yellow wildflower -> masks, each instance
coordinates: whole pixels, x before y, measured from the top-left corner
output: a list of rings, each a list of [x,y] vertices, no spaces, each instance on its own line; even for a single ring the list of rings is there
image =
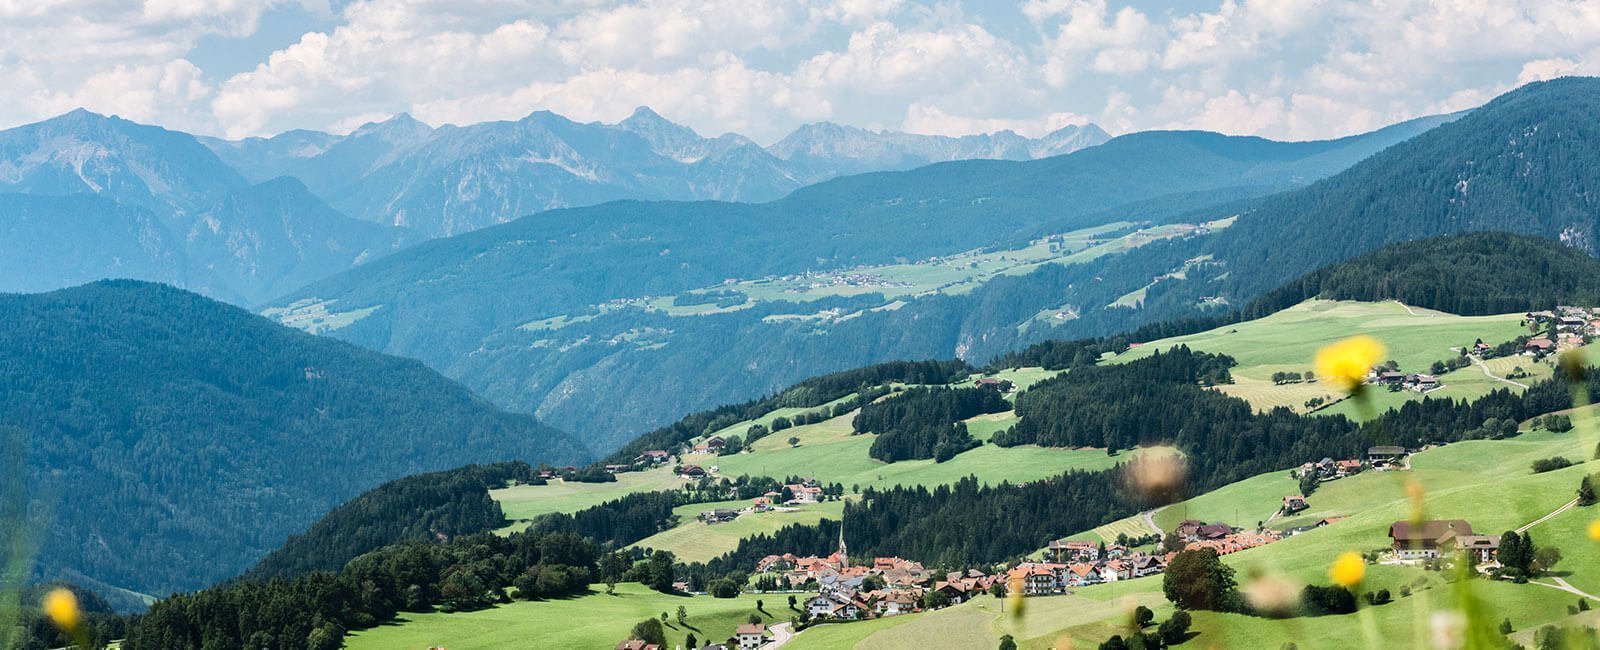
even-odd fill
[[[1330,570],[1330,578],[1336,584],[1351,590],[1357,589],[1364,578],[1365,568],[1365,563],[1361,555],[1355,552],[1348,551],[1341,554],[1333,564]]]
[[[59,628],[66,631],[71,631],[77,628],[81,620],[81,614],[75,594],[67,588],[56,588],[49,592],[43,600],[43,610],[47,617]]]
[[[1600,542],[1600,520],[1595,521],[1590,523],[1587,528],[1587,533],[1590,538],[1595,541]]]
[[[1354,393],[1362,387],[1369,371],[1380,362],[1386,351],[1382,343],[1369,336],[1362,335],[1336,342],[1320,349],[1315,356],[1315,369],[1318,377],[1331,382],[1348,393]]]

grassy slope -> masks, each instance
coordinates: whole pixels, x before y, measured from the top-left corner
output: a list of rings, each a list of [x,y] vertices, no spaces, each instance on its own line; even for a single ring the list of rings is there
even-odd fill
[[[1270,379],[1273,372],[1309,372],[1317,349],[1337,340],[1363,332],[1385,343],[1389,358],[1397,361],[1405,372],[1426,372],[1431,362],[1455,356],[1454,347],[1471,343],[1479,337],[1494,344],[1524,334],[1519,314],[1472,317],[1463,317],[1392,303],[1339,302],[1312,300],[1263,318],[1190,335],[1159,340],[1133,349],[1113,361],[1126,362],[1181,343],[1198,350],[1231,355],[1240,363],[1234,370],[1235,383],[1220,390],[1247,400],[1261,409],[1285,405],[1302,411],[1304,402],[1314,397],[1332,397],[1332,391],[1319,382],[1275,386]],[[1488,379],[1474,366],[1443,376],[1445,387],[1429,395],[1472,398],[1509,384]],[[1378,412],[1419,396],[1412,392],[1392,393],[1377,391],[1375,404]],[[1548,376],[1549,367],[1524,359],[1522,365],[1538,379]],[[1320,412],[1358,415],[1350,404],[1340,403]]]
[[[1479,531],[1498,533],[1538,518],[1569,500],[1582,474],[1600,470],[1600,462],[1535,476],[1527,466],[1532,459],[1560,455],[1580,460],[1593,450],[1592,436],[1535,432],[1511,440],[1463,442],[1417,454],[1412,472],[1369,473],[1327,484],[1311,497],[1312,510],[1298,519],[1350,513],[1350,519],[1281,542],[1227,557],[1242,579],[1265,572],[1281,573],[1300,583],[1327,583],[1326,568],[1337,552],[1385,547],[1388,524],[1408,516],[1410,506],[1402,485],[1413,477],[1425,487],[1425,513],[1433,517],[1467,518]],[[1125,633],[1126,612],[1138,603],[1150,606],[1162,620],[1172,611],[1162,596],[1159,577],[1080,589],[1075,595],[1030,599],[1021,621],[1000,616],[996,600],[986,598],[879,629],[862,626],[854,636],[835,630],[824,645],[812,645],[803,633],[793,647],[912,648],[936,637],[951,647],[991,647],[1001,634],[1011,633],[1027,648],[1045,648],[1065,637],[1081,645],[1098,643],[1114,633]],[[1357,639],[1357,620],[1349,616],[1292,619],[1283,621],[1201,612],[1196,614],[1196,647],[1275,647],[1293,639],[1303,648],[1348,647]],[[1410,641],[1419,611],[1430,610],[1453,596],[1438,574],[1405,567],[1371,566],[1368,573],[1367,589],[1387,588],[1398,595],[1400,586],[1421,578],[1430,588],[1370,611],[1378,634],[1402,647],[1418,647]],[[1580,589],[1600,592],[1600,545],[1586,538],[1584,529],[1597,515],[1593,508],[1572,510],[1532,529],[1540,545],[1556,545],[1567,555],[1560,568],[1564,578]],[[1472,589],[1495,604],[1496,616],[1508,617],[1519,630],[1564,618],[1574,595],[1540,586],[1474,581]],[[1254,477],[1176,505],[1157,516],[1158,521],[1182,519],[1182,512],[1201,518],[1224,518],[1238,502],[1271,512],[1288,482],[1281,472]]]
[[[1109,457],[1101,450],[1077,450],[1031,447],[1002,448],[986,445],[967,451],[944,463],[927,460],[904,461],[890,464],[871,459],[868,452],[873,440],[872,435],[850,435],[853,412],[816,424],[786,430],[759,440],[751,453],[711,458],[686,457],[685,462],[716,464],[722,476],[813,476],[825,482],[843,484],[847,489],[856,486],[931,485],[952,483],[971,474],[986,482],[1039,480],[1072,469],[1103,469],[1125,460],[1125,456]],[[1005,425],[1005,417],[984,417],[972,426],[978,435],[986,437]],[[791,437],[800,438],[799,445],[791,448],[786,440]]]
[[[681,562],[704,562],[734,550],[741,539],[763,533],[770,534],[789,524],[814,524],[825,518],[837,520],[842,517],[844,501],[838,501],[802,506],[798,511],[784,512],[747,513],[730,522],[707,524],[696,519],[698,513],[717,508],[741,509],[750,505],[750,501],[729,501],[686,505],[673,509],[680,522],[678,526],[639,541],[633,546],[673,552]]]
[[[625,637],[636,622],[668,612],[667,647],[681,647],[688,633],[694,633],[698,639],[724,640],[754,612],[759,596],[745,595],[732,599],[717,599],[706,596],[671,596],[654,592],[636,583],[620,583],[614,596],[597,591],[581,597],[541,602],[520,601],[476,612],[403,614],[397,623],[353,633],[346,640],[347,649],[419,650],[436,646],[460,650],[511,648],[610,648]],[[788,621],[792,613],[781,596],[766,596],[764,620],[769,624]],[[689,629],[676,623],[675,615],[680,604],[687,609]]]

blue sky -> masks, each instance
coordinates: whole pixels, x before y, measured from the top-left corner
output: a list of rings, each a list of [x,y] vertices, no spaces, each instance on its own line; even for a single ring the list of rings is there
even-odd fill
[[[710,136],[733,130],[769,144],[802,123],[825,120],[867,127],[951,135],[1009,129],[1035,136],[1067,124],[1094,122],[1114,133],[1157,128],[1195,128],[1290,139],[1337,137],[1422,115],[1469,108],[1529,80],[1600,72],[1600,4],[1591,0],[1482,0],[1350,2],[1291,0],[924,2],[902,0],[654,0],[615,3],[596,0],[145,0],[43,0],[0,4],[0,79],[11,100],[0,106],[0,128],[42,119],[78,106],[200,133],[241,137],[305,127],[340,132],[403,111],[432,124],[519,118],[535,110],[552,110],[579,120],[617,121],[642,104]]]

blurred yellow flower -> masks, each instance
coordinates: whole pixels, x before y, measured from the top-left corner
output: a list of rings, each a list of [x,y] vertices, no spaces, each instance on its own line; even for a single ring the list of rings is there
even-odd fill
[[[1386,351],[1382,343],[1369,336],[1361,335],[1333,343],[1320,349],[1315,356],[1315,365],[1317,376],[1333,383],[1346,392],[1353,393],[1361,388],[1369,371],[1381,361]]]
[[[1595,541],[1600,542],[1600,520],[1595,521],[1590,523],[1587,528],[1587,533],[1590,538]]]
[[[1025,587],[1024,578],[1020,571],[1011,575],[1008,580],[1008,592],[1007,605],[1010,617],[1015,620],[1023,618],[1025,605],[1023,593]]]
[[[75,594],[67,588],[56,588],[49,592],[43,600],[43,608],[45,615],[59,628],[67,631],[76,630],[81,620],[81,614]]]
[[[1384,345],[1376,339],[1363,335],[1345,339],[1317,351],[1317,377],[1332,381],[1347,392],[1356,392],[1366,380],[1366,374],[1384,358]]]
[[[1364,578],[1365,570],[1365,562],[1360,554],[1352,551],[1347,551],[1338,556],[1330,569],[1330,578],[1334,583],[1347,589],[1353,590],[1358,587]]]

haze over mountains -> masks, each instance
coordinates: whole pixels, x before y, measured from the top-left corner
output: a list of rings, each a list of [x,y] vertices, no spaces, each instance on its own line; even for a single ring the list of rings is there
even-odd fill
[[[1026,159],[1065,153],[1104,142],[1107,134],[1092,125],[1068,127],[1034,141],[1009,132],[959,138],[870,131],[823,123],[805,127],[768,150],[734,133],[707,139],[642,107],[620,124],[577,123],[543,110],[518,121],[434,128],[403,114],[341,136],[304,130],[238,141],[203,138],[81,110],[0,133],[0,291],[43,291],[108,277],[129,277],[166,282],[238,304],[255,304],[430,237],[461,233],[544,210],[624,199],[769,200],[816,181],[859,171],[908,168],[938,161],[971,158]]]
[[[344,138],[297,130],[271,138],[231,142],[207,138],[201,141],[253,181],[286,174],[302,179],[312,190],[349,215],[370,221],[417,229],[431,236],[454,235],[548,209],[588,205],[619,199],[769,201],[805,185],[853,172],[907,169],[941,161],[968,159],[1025,160],[1063,154],[1104,142],[1110,137],[1095,125],[1069,126],[1035,140],[1008,131],[957,138],[867,130],[828,123],[808,124],[767,149],[736,133],[706,138],[643,107],[616,124],[579,123],[543,110],[519,120],[433,128],[403,114],[380,123],[367,124]]]
[[[680,317],[637,306],[618,309],[609,302],[667,296],[741,279],[922,259],[1115,222],[1172,221],[1199,208],[1230,205],[1323,178],[1451,118],[1437,116],[1333,141],[1286,143],[1201,132],[1134,133],[1073,154],[1032,161],[968,161],[834,179],[764,204],[705,202],[624,202],[553,211],[457,237],[436,240],[307,287],[273,303],[275,309],[305,305],[346,317],[347,326],[319,330],[374,349],[419,358],[511,409],[535,412],[552,424],[584,433],[600,451],[686,410],[758,395],[815,374],[888,359],[985,355],[1019,340],[1016,319],[996,327],[988,318],[1011,318],[1028,303],[1023,320],[1069,299],[1058,291],[1040,301],[953,305],[944,296],[889,308],[881,294],[784,304],[783,299],[735,311]],[[531,322],[555,318],[560,327],[530,327]],[[814,318],[835,308],[850,318]],[[1151,277],[1139,269],[1140,285]]]

